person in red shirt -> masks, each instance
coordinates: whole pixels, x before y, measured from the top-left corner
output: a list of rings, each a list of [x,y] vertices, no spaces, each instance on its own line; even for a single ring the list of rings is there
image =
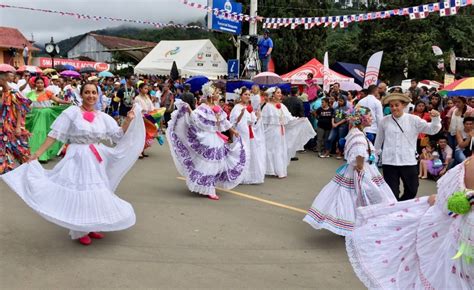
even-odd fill
[[[427,106],[425,102],[421,100],[420,100],[415,103],[415,108],[412,114],[415,115],[428,122],[431,122],[431,118],[429,112],[428,114]],[[417,144],[417,149],[418,153],[421,153],[421,151],[427,144],[428,146],[429,139],[425,134],[421,133],[418,135]]]

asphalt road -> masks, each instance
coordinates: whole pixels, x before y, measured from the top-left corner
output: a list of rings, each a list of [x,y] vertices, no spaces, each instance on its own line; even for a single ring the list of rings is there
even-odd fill
[[[232,192],[218,192],[222,200],[213,201],[188,192],[185,182],[179,179],[167,147],[156,145],[150,149],[150,157],[138,161],[119,186],[117,194],[133,205],[137,216],[137,224],[128,230],[106,234],[106,239],[94,240],[93,244],[87,247],[69,239],[67,230],[46,221],[35,213],[14,193],[4,183],[0,182],[0,289],[24,288],[63,289],[70,288],[206,288],[228,289],[233,288],[277,288],[294,289],[301,288],[324,289],[365,289],[354,273],[346,255],[343,238],[326,231],[316,231],[302,221],[305,211],[311,204],[316,194],[328,182],[342,162],[334,159],[320,159],[313,153],[298,154],[300,161],[291,162],[287,179],[267,178],[264,185],[239,186]],[[421,181],[420,195],[435,193],[435,183],[431,181]],[[52,167],[54,162],[45,166]]]

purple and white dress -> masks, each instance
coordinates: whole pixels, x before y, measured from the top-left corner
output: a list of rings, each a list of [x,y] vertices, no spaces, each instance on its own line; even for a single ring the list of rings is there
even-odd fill
[[[167,134],[172,156],[176,167],[179,173],[186,178],[186,183],[190,191],[205,195],[215,195],[215,186],[230,190],[242,182],[248,161],[248,154],[241,138],[234,138],[232,143],[227,142],[222,132],[229,130],[233,126],[227,119],[227,115],[222,109],[216,114],[208,104],[202,104],[189,114],[189,106],[185,103],[179,103],[176,110],[172,113],[172,117],[168,125]]]
[[[375,152],[373,144],[368,140],[363,132],[356,128],[352,128],[346,137],[346,143],[344,151],[347,164],[341,167],[337,170],[336,175],[321,191],[317,196],[307,214],[303,220],[316,229],[326,229],[338,235],[347,236],[352,232],[356,218],[356,208],[363,207],[373,204],[388,204],[396,201],[393,193],[378,170],[374,162],[371,164],[368,163],[370,156],[369,152]],[[356,160],[358,156],[363,157],[367,163],[365,164],[364,169],[361,173],[355,170]]]
[[[464,162],[456,167],[448,171],[437,183],[438,191],[436,202],[431,208],[427,201],[428,197],[424,197],[386,205],[375,205],[358,209],[356,226],[351,236],[346,239],[346,249],[354,270],[361,281],[370,289],[473,289],[474,281],[474,264],[463,257],[455,258],[460,244],[466,244],[472,250],[474,246],[474,215],[472,206],[470,213],[454,218],[448,214],[447,205],[447,200],[455,191],[466,190],[464,180],[465,171]]]

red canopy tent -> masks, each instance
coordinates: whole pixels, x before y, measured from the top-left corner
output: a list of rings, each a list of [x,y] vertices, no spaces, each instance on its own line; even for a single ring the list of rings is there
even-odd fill
[[[305,84],[305,81],[307,78],[308,73],[313,73],[313,78],[317,80],[318,83],[323,84],[323,77],[324,65],[314,58],[302,66],[292,71],[281,76],[284,80],[289,82],[292,84]],[[329,78],[331,83],[335,82],[344,83],[346,82],[353,83],[354,79],[343,75],[336,72],[332,70],[329,70]]]

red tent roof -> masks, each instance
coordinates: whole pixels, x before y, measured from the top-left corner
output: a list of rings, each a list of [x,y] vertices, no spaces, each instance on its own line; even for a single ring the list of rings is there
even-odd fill
[[[289,81],[293,84],[304,84],[308,73],[313,73],[314,77],[318,82],[322,83],[323,77],[324,65],[314,58],[302,66],[292,71],[281,76],[285,80]],[[330,79],[339,82],[353,82],[353,78],[348,77],[338,73],[330,69]]]

